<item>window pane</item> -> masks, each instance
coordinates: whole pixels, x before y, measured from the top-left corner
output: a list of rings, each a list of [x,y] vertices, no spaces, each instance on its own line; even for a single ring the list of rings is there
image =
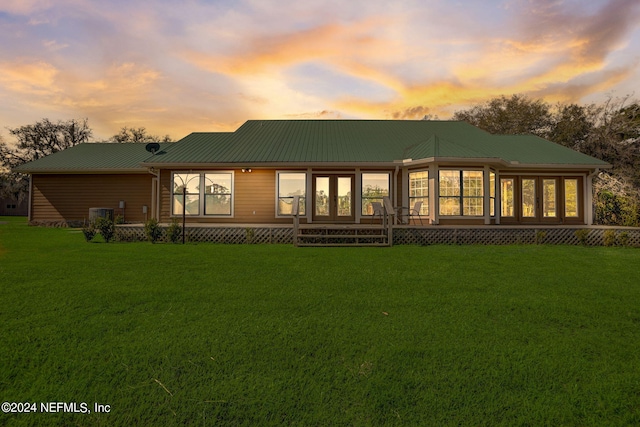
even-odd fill
[[[382,197],[389,197],[389,174],[385,173],[363,173],[362,176],[362,215],[373,215],[373,208],[371,205],[372,202],[378,202],[382,203]]]
[[[460,196],[460,171],[453,171],[441,170],[439,173],[439,196]]]
[[[200,174],[178,173],[173,175],[173,194],[182,194],[183,187],[186,186],[187,194],[199,194],[200,180]]]
[[[205,194],[231,194],[232,174],[228,173],[217,173],[213,174],[209,173],[205,175]]]
[[[578,217],[578,179],[565,179],[565,217]]]
[[[483,216],[483,198],[480,197],[476,198],[466,198],[466,196],[463,200],[463,215],[468,216]]]
[[[292,197],[282,197],[278,199],[278,215],[292,215],[292,209],[294,198]],[[305,214],[305,210],[304,208],[306,204],[305,201],[305,197],[299,197],[299,208],[298,212],[300,216]]]
[[[522,179],[522,217],[535,217],[536,193],[536,188],[535,179]]]
[[[409,200],[410,210],[413,210],[415,203],[419,201],[423,202],[420,210],[420,214],[425,216],[429,215],[429,175],[428,171],[422,171],[418,172],[409,172]]]
[[[221,173],[208,173],[204,174],[204,215],[231,215],[232,173],[223,172]]]
[[[173,175],[173,208],[172,215],[183,215],[183,202],[184,198],[183,193],[183,189],[186,189],[186,199],[187,203],[184,207],[186,215],[199,215],[199,211],[200,199],[199,195],[200,183],[200,174],[196,173],[177,173]]]
[[[441,215],[446,216],[459,216],[461,211],[460,202],[460,197],[440,197],[440,206],[439,210]]]
[[[231,215],[231,195],[217,195],[205,194],[205,215]]]
[[[464,192],[463,196],[468,197],[479,197],[483,196],[483,171],[463,171],[463,186]]]
[[[556,217],[556,179],[543,179],[543,217]]]
[[[510,178],[500,179],[501,185],[501,217],[514,217],[515,215],[514,210],[515,202],[514,183],[514,179]]]
[[[186,198],[187,202],[185,212],[186,215],[199,215],[199,196],[195,195],[187,195]],[[182,215],[183,211],[183,197],[180,193],[179,195],[174,195],[173,202],[173,215]]]
[[[329,216],[329,177],[315,177],[316,193],[315,214],[321,216]]]
[[[338,183],[337,181],[338,189],[338,213],[337,211],[338,216],[351,216],[352,214],[351,198],[352,182],[352,177],[338,177]]]
[[[305,215],[305,204],[304,202],[306,194],[306,173],[280,173],[278,176],[278,215],[290,215],[292,211],[293,196],[300,196],[299,215]]]

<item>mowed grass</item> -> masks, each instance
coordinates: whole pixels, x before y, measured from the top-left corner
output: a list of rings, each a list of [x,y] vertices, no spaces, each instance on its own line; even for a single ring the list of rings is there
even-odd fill
[[[94,403],[110,404],[110,413],[0,414],[0,425],[156,426],[161,425],[313,425],[556,426],[638,425],[640,418],[640,253],[639,249],[554,246],[398,246],[391,248],[296,248],[286,245],[245,245],[117,243],[86,243],[78,230],[27,227],[24,219],[2,218],[10,223],[0,225],[0,401],[22,402],[86,402],[92,411]]]

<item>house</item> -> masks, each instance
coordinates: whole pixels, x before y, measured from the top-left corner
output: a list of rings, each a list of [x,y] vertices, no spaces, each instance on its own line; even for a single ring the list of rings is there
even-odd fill
[[[607,163],[535,136],[527,135],[507,136],[490,134],[463,121],[352,120],[250,120],[232,133],[192,133],[176,143],[162,144],[155,153],[146,152],[144,144],[83,144],[21,166],[16,171],[32,174],[29,216],[31,222],[77,222],[86,219],[91,207],[111,207],[128,222],[140,222],[153,217],[164,223],[185,214],[187,223],[216,224],[290,224],[294,197],[299,196],[299,212],[302,223],[355,224],[376,222],[372,204],[387,196],[404,220],[414,224],[418,218],[406,216],[409,208],[422,201],[421,215],[423,222],[430,225],[592,225],[592,178],[601,169],[611,167]]]

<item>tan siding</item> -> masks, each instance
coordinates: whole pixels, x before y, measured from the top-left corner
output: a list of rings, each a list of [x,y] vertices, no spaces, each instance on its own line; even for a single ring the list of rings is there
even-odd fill
[[[97,174],[79,175],[75,174],[63,175],[32,175],[33,184],[32,195],[32,212],[31,221],[75,221],[87,219],[91,207],[113,208],[116,215],[121,215],[122,211],[119,207],[119,201],[124,200],[126,204],[125,209],[125,221],[130,222],[141,222],[146,219],[142,211],[143,204],[150,207],[151,199],[151,175],[105,175]]]
[[[254,170],[250,173],[244,173],[240,170],[234,170],[234,218],[223,218],[217,217],[209,218],[205,217],[187,218],[188,223],[238,223],[242,224],[259,223],[291,223],[291,219],[275,217],[276,170]],[[172,170],[161,170],[161,222],[167,222],[171,220],[171,178]]]

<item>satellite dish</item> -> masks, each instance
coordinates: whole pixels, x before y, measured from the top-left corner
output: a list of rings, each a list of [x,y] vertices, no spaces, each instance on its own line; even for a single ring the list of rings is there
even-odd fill
[[[155,155],[156,152],[159,151],[160,147],[160,144],[158,143],[148,143],[145,147],[146,151],[147,151]]]

